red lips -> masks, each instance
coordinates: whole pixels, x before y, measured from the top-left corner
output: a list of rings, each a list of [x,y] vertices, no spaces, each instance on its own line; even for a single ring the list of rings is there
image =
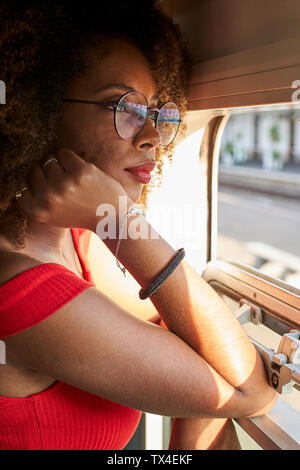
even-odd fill
[[[147,184],[150,182],[151,178],[150,172],[156,167],[156,163],[154,162],[146,162],[142,164],[135,167],[130,168],[126,168],[125,171],[129,172],[132,176],[134,176],[136,180],[143,184]]]
[[[127,168],[124,170],[135,171],[145,171],[150,172],[156,167],[156,163],[151,161],[144,163],[135,167]]]

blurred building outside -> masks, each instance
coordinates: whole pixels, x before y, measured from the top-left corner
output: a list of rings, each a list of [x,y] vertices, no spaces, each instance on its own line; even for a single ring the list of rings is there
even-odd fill
[[[300,124],[298,121],[300,118],[300,114],[299,110],[287,110],[275,111],[239,113],[232,115],[227,123],[222,142],[220,161],[221,165],[229,167],[236,165],[244,165],[255,168],[259,168],[267,170],[280,170],[300,173]]]
[[[295,208],[300,197],[300,111],[296,109],[282,109],[257,112],[238,112],[230,117],[223,134],[220,155],[219,180],[219,191],[230,190],[249,190],[254,195],[263,193],[268,197],[280,202],[280,198],[293,202]],[[285,237],[279,250],[271,236],[268,241],[263,243],[259,236],[263,228],[258,222],[264,223],[258,217],[252,221],[255,227],[251,237],[257,233],[255,242],[252,238],[246,243],[240,243],[233,234],[229,237],[219,233],[219,257],[224,258],[231,257],[259,269],[263,272],[278,278],[300,288],[300,245],[298,255],[290,252],[290,241],[287,233],[293,229],[287,220]],[[276,230],[276,218],[271,229]],[[268,216],[263,225],[268,223]],[[252,202],[254,208],[260,209]],[[299,211],[294,211],[295,217]],[[278,224],[282,223],[278,218]]]

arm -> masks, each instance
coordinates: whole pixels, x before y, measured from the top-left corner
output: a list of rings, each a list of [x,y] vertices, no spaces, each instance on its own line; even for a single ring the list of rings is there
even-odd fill
[[[231,419],[226,418],[220,419],[222,418],[177,418],[173,418],[168,450],[240,450],[241,448],[235,428]],[[168,328],[161,318],[158,324],[164,328]]]
[[[170,331],[136,318],[94,288],[88,289],[41,323],[8,339],[12,354],[11,361],[42,371],[52,376],[99,395],[152,413],[185,418],[235,417],[263,414],[273,406],[277,397],[276,393],[268,386],[262,361],[251,342],[227,306],[211,287],[187,264],[187,263],[182,262],[155,294],[151,297],[151,301]],[[65,170],[58,164],[47,177],[37,167],[34,182],[37,189],[33,195],[27,190],[19,201],[38,221],[61,227],[83,227],[94,231],[99,217],[95,217],[100,202],[109,202],[118,208],[119,198],[126,191],[115,180],[93,166],[84,162],[72,151],[60,151],[60,160]],[[176,251],[159,235],[157,239],[124,239],[120,246],[119,258],[141,287],[145,287],[169,261]],[[117,240],[106,238],[105,243],[114,255]],[[149,237],[151,226],[141,217],[147,225]],[[128,206],[133,205],[126,193]],[[47,196],[41,201],[41,194],[46,192]]]
[[[43,321],[28,329],[5,339],[7,347],[7,364],[17,367],[37,370],[59,380],[102,397],[136,409],[151,413],[184,418],[241,416],[247,413],[251,407],[241,393],[237,392],[190,347],[174,333],[151,323],[138,319],[117,305],[94,287],[87,289]],[[31,267],[23,261],[18,268],[20,272]],[[217,406],[221,398],[223,406]]]
[[[180,450],[178,449],[189,450],[241,450],[241,448],[233,422],[229,419],[200,419],[202,418],[190,419],[174,418],[172,425],[172,429],[169,446],[169,450]]]
[[[114,256],[101,240],[94,234],[92,234],[88,254],[88,259],[95,284],[102,292],[120,306],[139,318],[158,324],[160,320],[160,316],[149,298],[143,301],[137,295],[139,285],[133,277],[128,272],[125,278],[123,274],[116,266],[116,260]]]
[[[212,374],[217,373],[225,382],[222,392],[227,388],[227,394],[220,393],[216,405],[216,415],[224,416],[221,411],[235,402],[234,397],[240,397],[240,405],[244,401],[247,408],[244,413],[248,415],[264,414],[267,410],[267,403],[274,405],[277,395],[268,385],[263,364],[261,359],[255,348],[228,307],[211,287],[204,281],[202,277],[183,261],[162,286],[152,295],[151,300],[168,328],[186,343],[203,358],[212,369]],[[162,237],[156,234],[157,238],[140,239],[134,240],[129,237],[121,241],[118,259],[131,273],[143,289],[155,278],[160,270],[167,265],[175,251]],[[147,225],[148,235],[155,229],[140,215],[129,218],[142,220],[143,226]],[[103,240],[110,250],[115,253],[116,240]],[[234,409],[232,407],[232,416],[237,416]]]
[[[134,315],[157,324],[166,328],[166,326],[149,299],[143,301],[138,298],[136,293],[140,287],[133,277],[127,274],[126,279],[120,270],[116,269],[115,258],[99,238],[94,235],[91,239],[89,251],[89,264],[92,269],[93,277],[96,284],[102,292],[116,302],[119,306],[127,309]],[[215,449],[235,449],[240,448],[234,427],[231,420],[226,419],[209,419],[193,418],[195,419],[174,418],[173,421],[169,449],[208,449],[209,447]]]
[[[128,273],[125,279],[120,270],[116,269],[115,257],[97,237],[93,236],[90,243],[89,256],[89,264],[92,269],[93,278],[102,292],[116,302],[119,306],[127,309],[134,315],[157,324],[163,327],[167,328],[151,302],[149,298],[143,301],[138,298],[136,294],[139,288],[138,283]],[[239,449],[240,447],[232,421],[227,419],[209,419],[193,418],[195,419],[174,418],[173,421],[169,449],[227,449]]]

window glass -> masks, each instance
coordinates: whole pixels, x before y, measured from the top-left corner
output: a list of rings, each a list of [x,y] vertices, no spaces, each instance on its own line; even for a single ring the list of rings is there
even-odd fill
[[[267,274],[280,279],[296,287],[300,288],[300,244],[299,240],[300,214],[300,109],[280,108],[267,108],[258,111],[252,110],[234,112],[228,121],[222,139],[220,156],[218,206],[218,258],[235,261],[252,266]]]
[[[205,127],[207,120],[200,129],[187,137],[180,143],[176,147],[172,163],[166,159],[164,163],[163,172],[163,179],[160,187],[156,187],[149,195],[149,208],[147,212],[147,219],[154,228],[176,250],[184,246],[186,255],[185,260],[197,271],[201,271],[200,261],[202,252],[201,239],[201,224],[203,216],[199,202],[201,189],[199,182],[201,178],[201,171],[199,163],[199,151]]]

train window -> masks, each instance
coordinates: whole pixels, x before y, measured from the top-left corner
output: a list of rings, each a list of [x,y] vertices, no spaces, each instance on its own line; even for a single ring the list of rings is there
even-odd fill
[[[227,122],[221,142],[219,167],[218,213],[218,259],[229,259],[256,268],[262,273],[279,279],[300,289],[300,251],[298,234],[300,223],[299,203],[300,197],[300,110],[281,106],[261,109],[249,109],[234,112]]]
[[[169,243],[178,248],[185,247],[186,261],[196,270],[200,272],[203,266],[201,262],[203,247],[200,242],[203,213],[200,201],[202,192],[201,177],[201,167],[199,163],[199,152],[203,139],[205,129],[211,119],[212,113],[201,112],[188,115],[188,128],[186,133],[182,135],[182,141],[178,139],[172,161],[165,161],[163,169],[163,178],[160,187],[156,188],[149,196],[149,208],[147,212],[147,218],[153,226]]]
[[[187,136],[177,145],[172,164],[166,163],[163,173],[162,185],[151,194],[147,219],[175,248],[186,247],[186,259],[197,271],[202,272],[204,277],[240,319],[244,329],[257,346],[277,353],[284,334],[289,334],[292,328],[299,330],[299,314],[300,285],[296,283],[300,272],[297,263],[298,254],[297,231],[300,222],[297,208],[300,196],[297,175],[300,171],[300,110],[294,110],[292,115],[289,108],[278,106],[262,109],[230,110],[230,114],[226,111],[199,111],[189,113],[187,121]],[[300,377],[297,372],[293,385],[287,381],[274,411],[261,419],[239,419],[235,421],[242,449],[299,449]],[[156,417],[160,436],[170,432],[170,423],[167,417]],[[253,322],[246,304],[258,306],[259,318]],[[214,224],[215,216],[214,191],[218,181],[218,224]],[[269,137],[275,135],[276,145],[270,150],[267,145]],[[274,158],[276,164],[269,160],[271,151],[279,152],[279,159]],[[248,174],[262,175],[253,178],[253,184]],[[166,443],[161,436],[162,448],[166,448]],[[273,183],[272,188],[268,185],[267,176]],[[283,141],[277,145],[278,134]],[[216,137],[220,130],[221,142]],[[245,174],[244,179],[235,175]],[[145,420],[146,430],[150,421]],[[283,181],[282,189],[277,181]],[[238,313],[242,307],[243,317]],[[272,435],[274,428],[277,436]],[[263,258],[268,254],[270,259]]]

